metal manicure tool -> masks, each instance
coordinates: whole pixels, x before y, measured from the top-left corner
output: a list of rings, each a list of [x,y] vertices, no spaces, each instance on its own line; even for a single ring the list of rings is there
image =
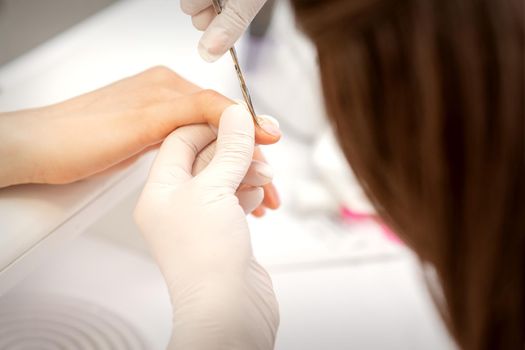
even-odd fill
[[[230,54],[232,58],[237,75],[240,85],[242,94],[247,105],[249,111],[256,125],[260,126],[259,121],[255,113],[254,109],[248,88],[245,81],[239,62],[236,51],[233,45],[229,50]],[[213,6],[218,15],[223,11],[222,10],[221,0],[212,0]]]

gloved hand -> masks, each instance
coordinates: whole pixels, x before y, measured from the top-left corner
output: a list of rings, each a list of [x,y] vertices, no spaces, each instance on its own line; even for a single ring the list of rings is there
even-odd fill
[[[184,13],[192,16],[192,22],[197,29],[205,31],[199,43],[198,49],[202,58],[209,62],[213,62],[223,55],[239,38],[262,7],[266,0],[223,0],[221,14],[217,16],[212,4],[212,0],[181,0],[181,7]]]
[[[135,210],[135,218],[166,280],[173,307],[173,328],[170,348],[181,350],[226,349],[272,349],[279,321],[278,307],[269,276],[253,257],[248,227],[245,214],[258,205],[262,199],[262,190],[259,186],[267,181],[257,174],[257,165],[251,165],[254,146],[254,125],[247,110],[243,106],[235,105],[227,108],[222,115],[213,159],[201,172],[193,175],[206,164],[206,155],[196,162],[196,155],[214,140],[215,134],[209,126],[201,124],[179,128],[168,136],[161,147]]]

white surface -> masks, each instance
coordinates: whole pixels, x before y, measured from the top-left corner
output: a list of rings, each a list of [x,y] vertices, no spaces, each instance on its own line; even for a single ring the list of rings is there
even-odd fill
[[[410,256],[406,255],[402,259],[362,263],[342,262],[337,266],[312,266],[289,269],[269,268],[280,305],[281,322],[276,345],[277,350],[314,350],[323,349],[338,350],[349,349],[380,350],[387,349],[414,350],[453,349],[448,341],[419,280],[415,265]],[[40,295],[62,295],[81,299],[99,305],[124,319],[137,330],[149,349],[164,349],[171,331],[171,310],[169,300],[163,280],[157,268],[147,256],[111,243],[99,236],[84,235],[69,244],[68,248],[31,275],[27,280],[11,290],[9,295],[26,295],[30,298],[36,298]]]
[[[273,113],[294,137],[313,142],[319,134],[327,125],[322,99],[322,93],[319,78],[315,48],[296,28],[288,1],[276,1],[272,23],[268,31],[266,40],[250,47],[245,57],[250,61],[244,60],[250,68],[246,73],[255,103],[255,107],[264,106],[266,113]]]
[[[171,311],[169,297],[161,276],[155,264],[144,256],[140,255],[135,252],[113,246],[103,241],[89,237],[81,236],[69,243],[67,248],[30,275],[28,279],[10,291],[6,296],[17,295],[26,295],[30,298],[36,298],[40,295],[60,295],[81,299],[100,306],[110,311],[125,320],[138,331],[140,336],[147,344],[146,349],[163,349],[168,341],[171,329]]]
[[[51,186],[33,185],[13,187],[0,191],[0,222],[2,222],[2,234],[0,238],[0,295],[13,286],[34,268],[47,258],[57,252],[66,241],[82,232],[106,211],[111,209],[125,195],[128,188],[133,188],[141,184],[149,168],[152,154],[148,154],[141,158],[130,168],[116,172],[109,172],[95,177],[89,180],[66,186]]]
[[[195,47],[199,34],[193,30],[189,19],[179,11],[174,1],[126,1],[114,5],[0,69],[0,111],[27,108],[57,102],[104,85],[156,65],[162,64],[170,67],[193,81],[226,93],[236,88],[232,64],[224,59],[212,65],[203,62],[197,54]],[[111,172],[67,186],[18,186],[0,190],[0,294],[13,283],[13,274],[22,276],[35,261],[28,263],[24,257],[50,255],[52,248],[71,235],[58,230],[62,224],[76,216],[80,216],[77,220],[82,227],[76,227],[78,233],[109,208],[100,205],[95,199],[117,183],[134,188],[136,183],[129,178],[131,173],[140,171],[145,179],[148,167],[147,161],[142,160],[129,169],[117,173]],[[104,198],[103,202],[120,199],[126,192],[113,192]],[[55,244],[39,244],[52,238]],[[19,265],[16,272],[12,271],[15,265]],[[10,277],[6,277],[8,269]]]
[[[250,219],[255,254],[270,271],[281,306],[281,324],[276,349],[445,349],[452,348],[421,282],[416,264],[409,253],[384,241],[374,225],[346,226],[335,219],[317,215],[299,216],[288,201],[293,184],[312,171],[310,145],[286,136],[280,144],[264,149],[275,170],[276,183],[280,189],[284,204],[282,210],[270,214],[263,220]],[[78,297],[103,306],[129,321],[141,334],[151,349],[163,349],[170,332],[170,312],[168,296],[159,272],[150,259],[130,218],[142,169],[136,166],[135,181],[124,175],[107,175],[72,185],[56,187],[26,186],[0,191],[0,224],[1,232],[0,257],[9,262],[10,246],[30,253],[18,262],[28,260],[29,255],[40,256],[37,269],[8,293],[17,295],[47,293]],[[200,34],[193,30],[188,18],[180,13],[176,0],[160,1],[126,1],[112,7],[0,70],[0,111],[49,103],[83,92],[157,64],[165,64],[204,86],[239,96],[231,62],[226,58],[211,66],[199,60],[195,47]],[[80,231],[98,217],[102,217],[85,235],[64,244],[67,232],[57,235],[56,229],[69,222]],[[47,261],[31,247],[53,238],[62,249],[55,249],[50,259],[50,249],[45,249]],[[283,70],[273,94],[291,90]],[[95,202],[108,189],[121,189],[110,194],[103,206]],[[283,101],[277,97],[271,111],[279,117]],[[294,66],[295,62],[284,62],[281,67]],[[306,135],[309,131],[299,129],[299,134]],[[263,84],[253,81],[254,86],[270,86]],[[28,241],[28,235],[41,236]],[[290,55],[283,55],[278,59],[290,59]],[[5,273],[0,276],[0,285],[5,279]]]

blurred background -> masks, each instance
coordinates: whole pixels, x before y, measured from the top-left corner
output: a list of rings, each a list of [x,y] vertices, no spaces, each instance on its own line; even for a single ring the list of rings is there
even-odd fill
[[[280,304],[281,324],[275,349],[454,349],[427,293],[419,262],[375,215],[338,148],[325,119],[315,53],[309,42],[297,31],[287,0],[269,0],[237,47],[257,112],[277,117],[285,136],[279,144],[262,148],[275,172],[275,180],[284,206],[261,219],[249,218],[255,255],[270,272]],[[130,216],[153,158],[151,152],[126,169],[107,172],[81,182],[63,186],[23,185],[0,190],[0,349],[164,349],[171,331],[171,308],[163,280]],[[0,112],[54,103],[97,88],[156,65],[164,65],[206,88],[213,88],[230,97],[242,98],[229,54],[212,65],[201,60],[196,49],[200,34],[193,28],[190,18],[180,11],[178,0],[0,0]]]
[[[63,31],[110,5],[117,0],[45,0],[41,1],[29,0],[0,0],[0,41],[1,45],[0,58],[0,66],[21,55]]]

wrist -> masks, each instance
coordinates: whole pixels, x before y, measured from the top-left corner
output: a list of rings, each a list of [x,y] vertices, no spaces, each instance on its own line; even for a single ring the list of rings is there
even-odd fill
[[[270,277],[266,272],[253,258],[246,275],[241,278],[229,277],[211,278],[203,283],[188,284],[180,285],[177,290],[171,289],[170,293],[173,307],[173,327],[170,348],[177,349],[273,349],[276,334],[279,323],[279,316],[278,305],[274,295]]]
[[[1,142],[0,153],[0,188],[19,184],[32,182],[32,178],[34,163],[31,158],[30,146],[33,140],[26,132],[30,131],[24,128],[24,121],[26,118],[25,110],[21,112],[12,112],[0,114],[0,138]]]

